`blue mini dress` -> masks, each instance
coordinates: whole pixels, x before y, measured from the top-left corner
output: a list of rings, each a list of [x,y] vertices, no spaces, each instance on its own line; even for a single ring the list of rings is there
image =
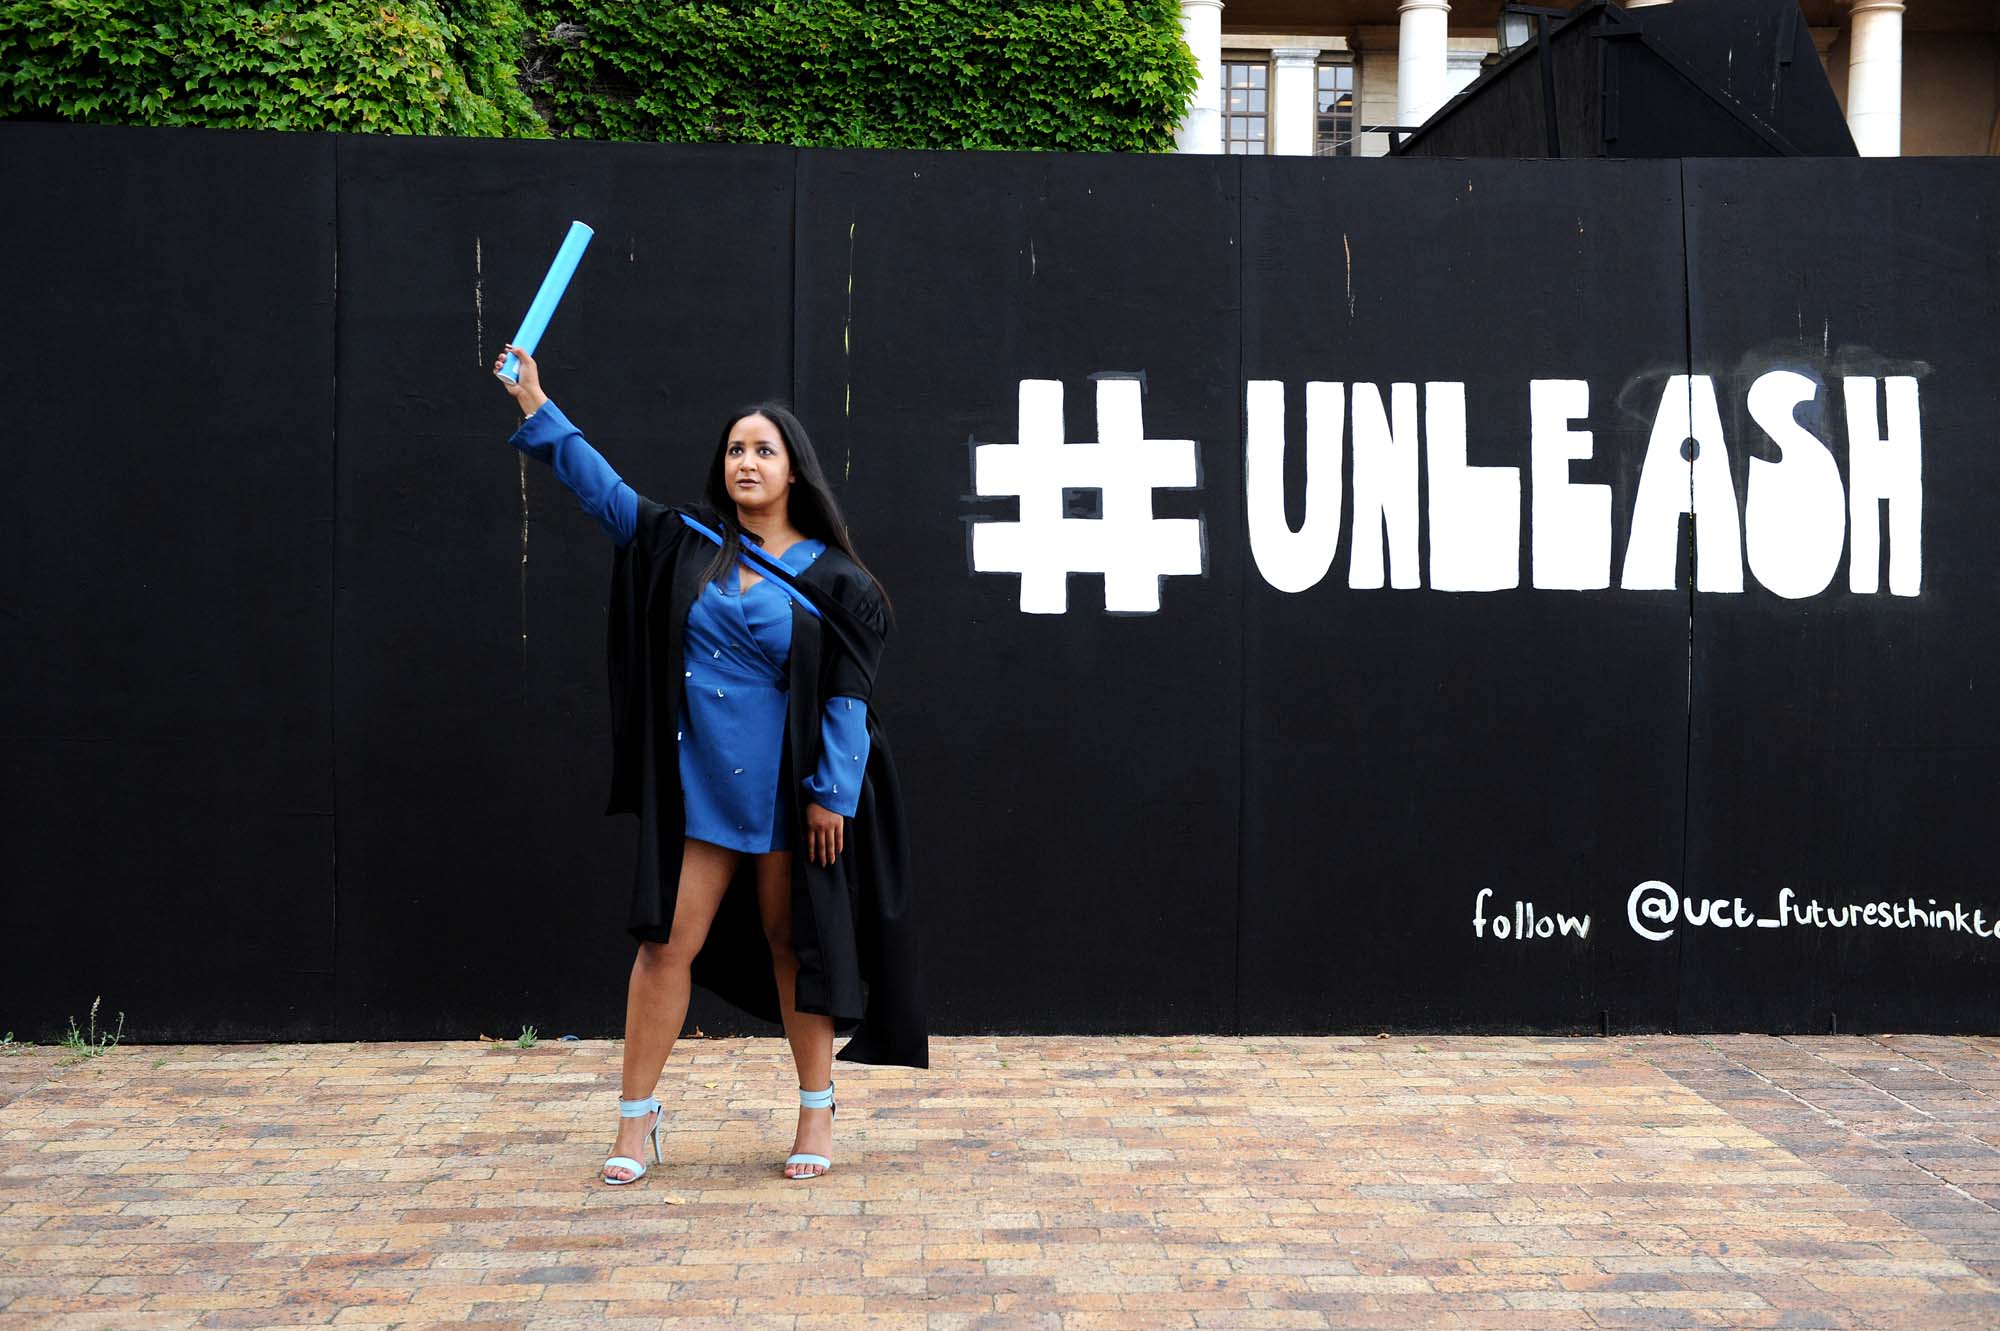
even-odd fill
[[[776,812],[788,698],[786,686],[792,626],[790,598],[782,585],[768,575],[744,589],[740,563],[723,585],[710,581],[689,609],[684,640],[683,707],[677,740],[686,836],[749,854],[793,849],[790,830]],[[631,539],[637,527],[637,496],[550,401],[526,420],[509,443],[550,466],[583,506],[620,545]],[[806,799],[848,818],[856,810],[868,753],[865,701],[837,696],[827,702],[821,722],[821,754],[815,771],[800,782]],[[789,573],[803,572],[826,548],[822,541],[804,538],[774,558]]]

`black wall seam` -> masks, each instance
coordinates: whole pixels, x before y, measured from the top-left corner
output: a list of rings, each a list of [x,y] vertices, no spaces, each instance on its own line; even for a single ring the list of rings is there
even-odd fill
[[[1688,872],[1691,844],[1692,785],[1694,777],[1693,754],[1693,687],[1695,636],[1696,587],[1698,575],[1698,527],[1700,519],[1694,500],[1694,460],[1689,458],[1689,582],[1687,591],[1686,684],[1684,699],[1683,803],[1679,888],[1685,896],[1689,889]],[[1692,323],[1692,262],[1688,231],[1688,193],[1685,157],[1677,162],[1683,266],[1684,366],[1688,398],[1687,417],[1692,432],[1692,378],[1694,373]],[[1685,989],[1685,961],[1687,930],[1678,928],[1675,939],[1674,1031],[1684,1029],[1682,1001]]]
[[[802,170],[802,150],[795,147],[790,150],[792,158],[791,189],[791,229],[789,251],[790,273],[788,283],[789,327],[787,379],[789,404],[795,412],[800,407],[800,387],[798,379],[798,349],[800,334],[799,250],[800,240],[799,212],[800,208],[800,178]]]
[[[329,965],[333,989],[330,1018],[339,1026],[341,1005],[341,972],[339,962],[340,831],[341,816],[338,762],[338,672],[340,501],[339,435],[341,326],[340,263],[342,237],[339,158],[341,135],[331,137],[332,251],[331,292],[330,454],[329,458],[331,511],[329,529],[328,664],[328,693],[330,809],[331,892]]]
[[[1230,1033],[1243,1034],[1242,992],[1244,968],[1243,949],[1243,917],[1248,868],[1248,841],[1246,837],[1248,766],[1248,590],[1248,566],[1251,561],[1246,558],[1239,563],[1237,606],[1239,617],[1237,678],[1238,746],[1237,816],[1235,821],[1236,871]],[[1247,187],[1241,157],[1234,164],[1238,207],[1235,250],[1237,255],[1235,299],[1238,312],[1238,365],[1233,391],[1238,424],[1236,443],[1240,453],[1247,436],[1244,399],[1245,344],[1247,339],[1247,310],[1244,298],[1245,250],[1248,244],[1245,223]]]

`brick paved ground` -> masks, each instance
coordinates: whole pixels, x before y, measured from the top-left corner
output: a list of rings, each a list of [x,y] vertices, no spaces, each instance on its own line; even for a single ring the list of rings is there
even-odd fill
[[[788,1059],[777,1040],[684,1041],[660,1088],[670,1108],[667,1164],[637,1186],[609,1189],[593,1181],[613,1129],[617,1048],[598,1041],[519,1049],[479,1044],[129,1047],[77,1064],[41,1051],[0,1060],[0,1329],[481,1324],[486,1329],[913,1328],[1674,1327],[1995,1327],[2000,1317],[2000,1041],[1922,1037],[1810,1039],[1656,1037],[1620,1039],[938,1039],[930,1073],[840,1065],[834,1172],[805,1184],[776,1175],[793,1123]]]

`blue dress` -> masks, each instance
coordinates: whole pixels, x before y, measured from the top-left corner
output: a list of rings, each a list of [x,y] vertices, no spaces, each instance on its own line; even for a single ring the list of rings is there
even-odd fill
[[[789,596],[778,581],[766,576],[744,590],[740,563],[724,586],[710,581],[689,610],[685,634],[682,720],[677,739],[686,836],[749,854],[793,848],[790,830],[776,814],[787,703],[786,685],[792,623]],[[637,525],[637,497],[553,403],[546,403],[524,422],[509,442],[529,456],[550,464],[586,511],[621,545],[631,540]],[[846,818],[854,815],[868,756],[865,701],[848,696],[829,699],[821,724],[821,755],[814,772],[800,783],[811,801]],[[788,572],[801,572],[826,549],[823,542],[804,538],[775,558]]]

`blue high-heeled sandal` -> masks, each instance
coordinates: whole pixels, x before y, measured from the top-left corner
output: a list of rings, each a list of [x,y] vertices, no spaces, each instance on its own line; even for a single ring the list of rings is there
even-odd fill
[[[824,1155],[808,1153],[794,1153],[783,1162],[787,1166],[795,1164],[810,1164],[820,1166],[817,1173],[784,1176],[794,1181],[821,1177],[830,1170],[832,1161]],[[821,1091],[800,1090],[800,1106],[806,1108],[829,1108],[832,1114],[837,1114],[837,1107],[835,1103],[833,1082],[830,1078],[828,1086]]]
[[[619,1100],[619,1114],[621,1118],[638,1118],[650,1112],[656,1115],[650,1130],[655,1163],[661,1163],[659,1132],[662,1107],[657,1098],[649,1097],[643,1100]],[[602,1182],[612,1185],[621,1185],[636,1182],[648,1172],[646,1166],[638,1160],[621,1156],[613,1156],[605,1160],[602,1170],[621,1167],[633,1172],[629,1178],[615,1178],[601,1172]]]

